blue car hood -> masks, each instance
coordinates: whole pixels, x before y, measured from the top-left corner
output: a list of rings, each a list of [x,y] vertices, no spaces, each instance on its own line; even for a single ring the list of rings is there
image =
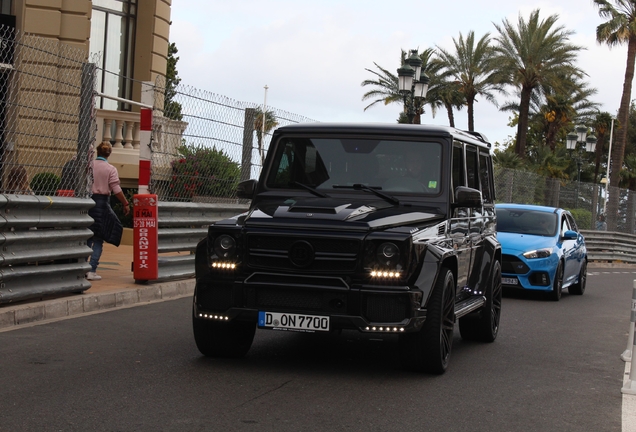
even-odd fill
[[[556,242],[554,237],[548,237],[525,234],[502,232],[497,232],[497,238],[501,244],[504,253],[515,254],[518,252],[522,252],[544,248],[547,248],[555,246]]]

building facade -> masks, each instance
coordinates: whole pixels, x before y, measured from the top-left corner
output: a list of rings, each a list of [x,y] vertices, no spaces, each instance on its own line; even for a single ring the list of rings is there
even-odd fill
[[[97,141],[111,141],[115,148],[109,162],[118,168],[123,187],[137,187],[139,148],[139,107],[126,101],[141,101],[141,81],[155,82],[158,77],[165,76],[167,64],[170,26],[171,0],[0,0],[0,24],[13,25],[19,34],[45,39],[48,43],[61,49],[65,46],[84,52],[86,60],[97,65],[96,90],[101,97],[96,97]],[[22,139],[19,144],[23,152],[16,151],[16,161],[23,164],[31,151],[40,151],[37,143],[29,144],[28,139]],[[34,90],[25,82],[19,84],[19,91],[25,97]],[[50,124],[51,136],[56,136],[56,123],[54,119],[49,122],[38,120],[40,124]],[[65,97],[59,92],[48,92],[51,99]],[[60,101],[50,100],[51,112],[55,113],[55,104]],[[21,124],[28,121],[27,115],[19,114]],[[62,146],[62,150],[72,154],[74,150],[71,146],[67,149]],[[36,90],[41,93],[34,97],[42,97],[43,92]]]

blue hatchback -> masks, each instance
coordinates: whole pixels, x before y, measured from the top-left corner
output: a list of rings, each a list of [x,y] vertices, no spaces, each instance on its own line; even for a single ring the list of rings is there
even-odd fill
[[[515,204],[499,204],[495,206],[497,217],[497,237],[502,247],[502,286],[531,290],[544,291],[554,300],[558,302],[565,287],[570,294],[581,295],[585,292],[587,265],[587,253],[584,238],[581,234],[571,213],[561,208]]]

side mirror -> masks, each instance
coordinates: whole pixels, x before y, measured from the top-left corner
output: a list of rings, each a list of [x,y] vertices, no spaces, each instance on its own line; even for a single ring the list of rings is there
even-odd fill
[[[238,183],[236,191],[237,198],[252,199],[256,189],[257,181],[253,179],[249,179],[251,180],[246,180]]]
[[[577,232],[570,230],[566,230],[563,235],[563,239],[566,240],[575,240],[579,237],[578,236]]]
[[[452,207],[467,207],[474,208],[483,206],[482,196],[481,192],[475,189],[463,186],[460,186],[455,189],[455,199]]]

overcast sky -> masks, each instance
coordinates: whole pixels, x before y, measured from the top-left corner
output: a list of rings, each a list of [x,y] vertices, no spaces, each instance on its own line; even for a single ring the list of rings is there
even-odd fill
[[[497,34],[493,23],[500,24],[505,18],[516,24],[520,13],[526,20],[532,10],[539,9],[542,19],[554,14],[559,15],[558,24],[574,32],[570,43],[586,47],[579,55],[578,66],[587,73],[590,86],[599,90],[593,100],[601,104],[601,109],[616,115],[619,106],[626,61],[627,46],[619,46],[612,49],[596,44],[595,33],[597,25],[603,22],[591,0],[555,0],[551,1],[521,0],[380,1],[372,0],[173,0],[170,40],[176,43],[179,53],[178,71],[183,84],[241,101],[262,104],[267,84],[267,105],[319,121],[396,122],[401,105],[376,106],[364,111],[368,101],[362,101],[362,95],[371,88],[360,86],[361,81],[375,77],[364,68],[375,69],[374,62],[394,73],[399,66],[400,50],[423,49],[438,46],[453,51],[453,39],[472,30],[478,39],[486,33]],[[515,134],[515,129],[507,126],[510,114],[501,112],[487,100],[479,100],[475,107],[475,128],[493,141],[502,141]],[[446,112],[438,112],[434,119],[428,109],[421,122],[448,125]],[[467,130],[467,115],[465,109],[455,113],[457,127]]]

